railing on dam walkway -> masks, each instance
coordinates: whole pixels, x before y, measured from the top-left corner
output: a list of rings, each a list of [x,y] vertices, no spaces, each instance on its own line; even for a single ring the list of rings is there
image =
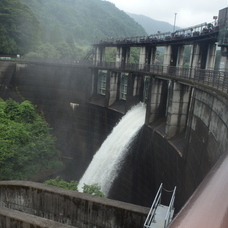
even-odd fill
[[[171,66],[157,65],[150,65],[130,64],[126,64],[119,66],[118,67],[118,63],[112,62],[102,62],[98,64],[97,63],[96,67],[101,68],[105,68],[115,70],[126,71],[130,71],[153,74],[156,76],[172,77],[181,80],[185,80],[192,84],[199,84],[207,86],[223,92],[228,94],[228,72],[224,71],[213,70],[209,70],[194,68],[188,68]]]
[[[123,64],[115,62],[102,62],[94,64],[92,61],[84,60],[77,61],[73,60],[64,61],[62,60],[38,59],[27,58],[25,59],[18,59],[17,61],[18,63],[23,62],[33,62],[55,64],[59,64],[75,66],[95,67],[97,68],[114,70],[123,71],[127,71],[140,72],[146,74],[152,74],[156,76],[172,77],[181,80],[187,81],[192,84],[199,84],[207,86],[223,92],[228,94],[228,72],[224,71],[214,70],[209,70],[194,68],[180,67],[159,65],[155,65],[135,64],[127,63]]]
[[[143,36],[127,37],[115,39],[116,38],[108,38],[100,40],[96,40],[94,44],[94,46],[99,45],[112,46],[116,46],[125,44],[129,44],[137,46],[141,46],[141,44],[152,44],[150,43],[156,44],[160,43],[161,44],[165,44],[168,42],[173,42],[173,43],[177,42],[181,40],[191,40],[200,39],[203,37],[205,38],[207,35],[210,40],[213,36],[215,37],[219,36],[218,35],[219,28],[216,22],[217,21],[214,21],[210,23],[201,23],[201,24],[182,29],[177,30],[174,32],[168,32],[162,33],[158,31],[156,34],[152,34],[148,36]]]

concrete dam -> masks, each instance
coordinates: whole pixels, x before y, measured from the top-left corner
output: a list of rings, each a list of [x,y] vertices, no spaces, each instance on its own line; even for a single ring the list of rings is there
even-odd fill
[[[227,209],[228,205],[226,189],[228,185],[227,174],[228,117],[226,113],[228,109],[227,97],[228,89],[227,71],[228,65],[228,41],[226,32],[228,8],[219,11],[219,18],[214,24],[208,23],[177,31],[171,34],[157,34],[146,37],[135,37],[116,40],[112,39],[98,41],[94,45],[93,63],[64,63],[38,62],[22,60],[16,62],[8,61],[0,61],[0,96],[5,99],[10,97],[19,101],[24,98],[33,102],[44,114],[47,121],[53,129],[53,133],[58,139],[57,146],[61,153],[66,168],[58,172],[63,178],[79,180],[89,165],[94,155],[119,121],[131,107],[142,101],[146,106],[145,122],[139,131],[127,153],[117,177],[113,182],[108,194],[108,199],[87,198],[82,194],[54,188],[31,182],[0,182],[1,201],[0,205],[3,212],[0,217],[3,222],[9,217],[17,222],[20,215],[16,214],[12,218],[12,210],[16,213],[27,213],[33,216],[45,218],[53,222],[62,223],[59,227],[71,226],[76,227],[89,227],[89,223],[96,227],[142,227],[147,213],[161,183],[165,189],[162,203],[167,204],[169,200],[169,190],[177,186],[175,209],[178,214],[169,227],[228,227]],[[106,52],[110,47],[116,50],[116,62],[105,62]],[[140,55],[138,64],[130,63],[131,48],[138,48]],[[163,63],[156,64],[157,48],[161,46],[164,50]],[[62,204],[57,202],[66,202],[72,210],[56,211]],[[191,48],[191,53],[186,65],[184,54],[187,46]],[[39,198],[52,199],[52,204],[34,203],[43,201]],[[221,55],[218,59],[218,69],[215,69],[218,47],[221,51]],[[34,202],[25,199],[27,194]],[[55,223],[48,227],[58,227]],[[73,205],[79,205],[76,210]]]

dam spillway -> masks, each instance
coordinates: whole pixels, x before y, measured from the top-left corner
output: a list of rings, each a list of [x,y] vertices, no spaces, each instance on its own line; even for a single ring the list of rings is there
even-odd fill
[[[145,121],[145,113],[146,109],[144,104],[141,103],[131,108],[126,114],[125,114],[117,125],[116,125],[111,133],[103,143],[100,148],[96,153],[93,158],[89,166],[80,180],[78,185],[78,189],[82,192],[84,184],[91,185],[96,184],[100,187],[102,192],[107,196],[114,180],[118,177],[118,174],[124,161],[129,148],[132,142],[142,126]]]

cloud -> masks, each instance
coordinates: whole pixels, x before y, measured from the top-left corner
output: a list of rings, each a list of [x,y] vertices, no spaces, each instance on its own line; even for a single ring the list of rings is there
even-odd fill
[[[168,22],[173,25],[175,13],[177,13],[176,21],[176,25],[180,27],[187,27],[192,26],[206,22],[213,22],[213,16],[218,15],[219,10],[227,7],[227,0],[209,0],[211,1],[205,0],[191,0],[193,1],[187,0],[110,0],[110,2],[114,3],[118,8],[127,12],[144,15],[152,18],[156,20],[164,21]]]

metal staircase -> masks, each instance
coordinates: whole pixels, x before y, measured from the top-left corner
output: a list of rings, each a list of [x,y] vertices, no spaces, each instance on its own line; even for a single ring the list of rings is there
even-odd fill
[[[82,59],[85,60],[89,60],[91,57],[92,59],[92,57],[94,54],[94,49],[91,48],[86,54],[84,58]]]
[[[168,206],[164,205],[161,204],[161,200],[163,187],[163,184],[161,184],[156,195],[154,200],[144,224],[144,228],[166,228],[172,220],[174,212],[174,204],[176,189],[176,187],[174,188],[172,192],[172,196],[170,202]]]

